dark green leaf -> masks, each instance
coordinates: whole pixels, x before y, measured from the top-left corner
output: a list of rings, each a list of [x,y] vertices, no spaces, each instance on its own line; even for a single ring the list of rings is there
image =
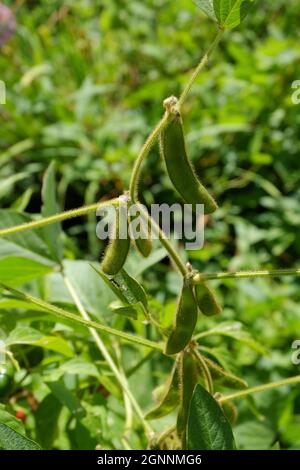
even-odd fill
[[[200,385],[198,384],[194,391],[190,407],[187,434],[187,442],[189,450],[231,450],[235,449],[234,439],[231,427],[220,406],[216,400]]]
[[[57,214],[60,209],[56,197],[55,165],[54,162],[52,162],[45,173],[43,180],[42,193],[42,199],[43,203],[42,208],[42,216],[47,217]],[[56,223],[47,226],[43,228],[44,237],[53,258],[59,261],[62,256],[61,231],[61,227],[60,223]]]
[[[35,414],[36,428],[37,437],[42,446],[46,449],[50,449],[55,438],[57,433],[58,427],[58,419],[62,409],[62,405],[58,399],[52,394],[48,394],[42,401],[39,405]]]
[[[79,400],[73,392],[67,388],[62,380],[54,382],[47,382],[47,385],[53,394],[60,402],[60,403],[68,408],[74,416],[78,417],[82,417],[85,415],[85,411],[81,404]]]
[[[217,19],[214,10],[213,4],[213,0],[194,0],[195,4],[205,13],[212,19],[215,21],[217,21]]]
[[[225,28],[229,29],[237,27],[243,20],[253,5],[255,0],[213,0],[214,11],[217,18],[220,24]]]

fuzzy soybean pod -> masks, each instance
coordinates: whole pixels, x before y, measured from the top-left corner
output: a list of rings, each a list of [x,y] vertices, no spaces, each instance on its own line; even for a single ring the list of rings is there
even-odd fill
[[[145,417],[148,420],[152,420],[161,418],[167,415],[173,411],[177,407],[179,403],[179,381],[177,363],[175,362],[172,370],[171,375],[168,380],[163,389],[163,393],[159,402],[156,407],[147,413]]]
[[[204,204],[204,214],[211,214],[217,209],[217,205],[213,198],[199,180],[187,155],[183,126],[181,117],[178,113],[172,117],[171,121],[162,133],[160,137],[160,148],[161,154],[165,162],[168,174],[174,186],[185,202],[194,206],[197,204]]]
[[[200,378],[199,369],[197,363],[192,355],[188,352],[184,350],[179,357],[178,364],[179,386],[180,402],[180,406],[178,415],[177,420],[177,431],[178,437],[182,439],[182,448],[185,449],[185,439],[186,429],[188,418],[189,412],[189,408],[194,389]]]
[[[178,353],[185,348],[191,339],[197,322],[197,314],[198,310],[196,300],[194,295],[193,288],[187,280],[184,280],[183,286],[178,301],[175,319],[175,324],[168,339],[165,350],[166,354],[171,355]]]
[[[110,238],[110,241],[107,247],[103,258],[101,264],[101,268],[104,273],[108,275],[115,276],[122,268],[125,263],[129,251],[130,245],[130,238],[128,232],[127,209],[125,206],[119,205],[121,206],[116,207],[115,218]]]
[[[141,255],[146,258],[149,256],[152,250],[151,229],[148,222],[143,214],[135,207],[131,206],[130,211],[129,217],[130,229],[130,236],[135,246]],[[132,208],[134,209],[132,212]]]
[[[198,306],[201,312],[206,316],[211,316],[216,315],[221,313],[222,309],[218,303],[215,295],[212,289],[210,289],[206,283],[203,282],[195,286],[195,294]]]

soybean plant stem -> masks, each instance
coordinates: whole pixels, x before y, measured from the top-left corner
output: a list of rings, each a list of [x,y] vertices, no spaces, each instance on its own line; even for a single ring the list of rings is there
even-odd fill
[[[163,231],[153,218],[149,214],[147,210],[139,203],[138,207],[140,211],[148,220],[150,224],[151,233],[153,233],[160,238],[161,243],[169,254],[170,257],[184,278],[188,274],[188,270],[178,254],[176,250],[167,238],[166,234]]]
[[[263,392],[269,390],[287,385],[296,384],[296,383],[300,383],[300,375],[281,380],[275,382],[262,385],[251,388],[222,397],[218,400],[221,404],[225,402],[257,393]]]
[[[129,189],[131,200],[134,202],[138,200],[138,183],[142,164],[145,158],[149,153],[152,147],[158,138],[160,134],[164,129],[167,125],[169,117],[168,113],[166,111],[165,113],[159,122],[148,137],[142,147],[138,156],[135,162],[131,176],[130,185]]]
[[[127,380],[123,373],[119,370],[99,335],[94,328],[89,328],[90,333],[94,339],[97,346],[115,376],[121,387],[121,388],[127,396],[131,403],[145,430],[149,437],[151,437],[153,433],[152,429],[144,418],[143,414],[139,406],[131,392],[128,386]],[[63,273],[63,278],[66,286],[79,312],[84,320],[90,321],[90,317],[83,306],[81,301],[77,294],[76,290],[69,279]]]
[[[206,387],[209,393],[213,394],[214,390],[212,377],[209,369],[201,354],[196,350],[193,350],[193,354],[198,361],[201,369]]]
[[[219,29],[219,30],[214,40],[208,49],[206,53],[202,58],[198,65],[195,69],[193,73],[180,96],[179,101],[179,107],[181,107],[182,106],[191,90],[191,89],[199,75],[208,62],[209,58],[219,43],[223,35],[224,31],[223,29]]]
[[[169,117],[169,113],[166,111],[164,115],[151,133],[143,145],[134,165],[130,183],[130,195],[133,202],[138,201],[138,183],[142,164],[149,152],[161,133],[168,124]],[[217,34],[214,40],[208,49],[206,53],[202,58],[185,87],[179,99],[179,107],[183,104],[191,90],[193,85],[200,73],[207,63],[210,56],[220,41],[224,31],[220,29]]]
[[[266,278],[288,276],[300,276],[300,269],[295,268],[293,269],[288,269],[266,270],[249,271],[229,272],[200,273],[194,275],[193,279],[193,283],[196,285],[206,281],[218,279],[218,280],[229,279],[237,279]]]
[[[110,327],[94,321],[86,320],[74,314],[54,305],[37,298],[29,294],[22,292],[0,282],[0,287],[10,292],[15,296],[20,299],[38,306],[42,309],[57,316],[83,325],[88,328],[90,327],[103,332],[120,338],[126,341],[156,350],[163,352],[163,349],[161,345],[157,343],[141,337],[116,329]]]
[[[135,162],[131,177],[129,191],[132,202],[138,202],[138,185],[142,163],[149,153],[152,147],[161,133],[169,123],[169,113],[167,110],[143,145]],[[179,99],[179,108],[185,101],[193,85],[201,71],[204,68],[208,61],[209,57],[220,41],[224,30],[219,30],[213,42],[206,53],[203,57],[194,71],[190,79],[184,89]],[[187,270],[177,253],[167,239],[165,235],[161,230],[158,224],[147,214],[148,219],[150,220],[154,228],[158,234],[161,242],[168,252],[175,265],[176,265],[183,276],[186,276]]]
[[[63,212],[47,217],[21,224],[16,226],[0,229],[0,237],[11,235],[29,230],[36,229],[58,222],[76,217],[82,216],[95,211],[99,208],[104,207],[110,205],[118,205],[123,202],[116,198],[104,202],[100,202],[67,211]]]

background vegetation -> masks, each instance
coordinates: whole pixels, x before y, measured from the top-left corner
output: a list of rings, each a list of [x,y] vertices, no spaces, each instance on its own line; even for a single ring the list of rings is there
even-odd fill
[[[68,209],[117,196],[127,189],[134,160],[144,140],[162,114],[162,100],[171,94],[178,95],[191,70],[213,39],[216,29],[191,0],[128,0],[26,1],[4,2],[15,10],[18,31],[0,50],[0,77],[7,86],[7,103],[0,107],[0,169],[1,227],[13,225],[41,213],[50,213],[45,200],[53,191],[53,181],[43,186],[46,196],[42,204],[43,175],[51,162],[55,161],[58,201],[57,210]],[[220,203],[218,212],[207,218],[205,248],[189,253],[189,259],[200,272],[297,266],[300,253],[300,193],[299,184],[300,108],[291,102],[291,83],[300,77],[299,0],[261,2],[238,30],[228,32],[207,68],[201,75],[184,109],[184,117],[190,154],[197,171]],[[124,448],[124,407],[120,388],[86,331],[3,296],[0,300],[1,333],[20,368],[15,374],[15,384],[0,408],[14,414],[21,410],[26,433],[46,448],[73,449]],[[227,369],[245,379],[252,386],[299,374],[299,366],[291,364],[292,342],[299,337],[300,326],[299,279],[287,278],[280,280],[261,279],[213,282],[225,311],[216,319],[202,319],[198,323],[199,332],[218,326],[222,334],[202,338],[202,346]],[[85,307],[93,319],[156,339],[155,332],[144,323],[117,316],[108,306],[115,299],[89,264],[99,260],[103,246],[95,235],[95,214],[63,222],[56,251],[48,243],[49,231],[30,232],[0,239],[0,280],[45,300],[77,311],[56,268],[59,245],[63,253],[65,269]],[[238,417],[234,432],[239,449],[270,448],[277,442],[283,449],[300,447],[300,390],[293,386],[238,401]],[[151,307],[166,324],[172,320],[180,278],[171,270],[163,248],[158,247],[146,262],[133,252],[125,268],[139,279],[151,294]],[[103,336],[106,345],[128,373],[147,354],[147,360],[129,378],[129,384],[143,410],[149,410],[153,404],[152,390],[163,382],[171,366],[171,360],[143,348],[132,347]],[[145,167],[140,190],[146,204],[179,200],[167,178],[155,146]],[[135,418],[126,440],[132,448],[145,448],[145,436]],[[173,415],[152,424],[158,431],[175,420]]]

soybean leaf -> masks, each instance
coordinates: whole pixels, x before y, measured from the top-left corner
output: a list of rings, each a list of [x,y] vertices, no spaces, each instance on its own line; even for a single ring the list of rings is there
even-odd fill
[[[98,275],[91,267],[89,262],[81,260],[76,261],[66,260],[63,263],[65,273],[67,277],[71,282],[80,298],[83,305],[86,310],[98,318],[103,318],[105,314],[111,317],[111,312],[108,306],[114,298],[107,286],[100,280]],[[60,273],[53,273],[47,277],[46,299],[52,303],[74,304],[74,303],[63,281],[63,279]]]
[[[62,410],[62,405],[58,399],[52,394],[48,394],[42,401],[39,405],[35,413],[36,433],[38,439],[42,446],[46,449],[50,449],[55,438],[58,430],[58,419]]]
[[[13,416],[3,410],[0,410],[0,449],[9,450],[41,450],[40,446],[35,442],[25,436],[23,425]]]
[[[231,427],[220,406],[218,403],[199,383],[195,388],[191,402],[187,430],[187,440],[188,450],[234,450],[235,446],[234,439]]]
[[[264,450],[269,449],[274,441],[275,437],[275,433],[273,429],[264,423],[260,423],[255,421],[248,421],[238,425],[235,429],[235,436],[237,444],[239,449],[244,450]]]
[[[99,378],[99,373],[96,366],[90,362],[79,357],[76,357],[66,362],[60,366],[60,370],[64,373],[79,375],[87,375],[92,376],[96,378]]]
[[[233,322],[227,321],[219,324],[207,331],[202,333],[198,336],[202,338],[206,336],[220,335],[229,337],[245,344],[249,347],[262,355],[266,355],[267,351],[265,347],[252,338],[248,332],[243,329],[243,325],[239,322]]]
[[[146,310],[147,308],[148,302],[147,295],[144,289],[139,283],[138,281],[131,276],[123,269],[122,268],[121,274],[124,281],[129,291],[130,291],[137,302],[141,302],[145,308]]]
[[[18,233],[10,235],[0,239],[0,258],[10,256],[21,256],[49,264],[52,257],[47,244],[43,237],[43,233],[41,229],[37,229]],[[26,214],[12,210],[2,209],[0,211],[0,228],[7,228],[29,222],[33,220],[33,218]]]
[[[116,314],[129,317],[136,320],[141,313],[144,317],[143,312],[143,308],[142,304],[139,303],[135,304],[125,304],[125,305],[118,301],[113,301],[110,305],[111,310]]]
[[[247,388],[248,386],[247,382],[222,368],[218,364],[206,357],[202,355],[203,359],[210,370],[213,379],[220,381],[221,385],[231,388]]]
[[[57,202],[56,195],[55,168],[55,164],[53,160],[49,166],[45,173],[43,180],[42,193],[42,216],[47,217],[58,213],[60,208]],[[51,253],[52,257],[58,261],[62,258],[61,228],[60,223],[56,223],[50,225],[43,228],[44,238],[48,246]]]
[[[16,182],[23,180],[30,175],[29,174],[28,172],[21,172],[10,176],[4,179],[5,180],[1,179],[0,195],[0,199],[8,194],[13,189]]]
[[[91,263],[91,268],[101,277],[104,282],[108,287],[115,295],[121,302],[127,304],[127,300],[119,286],[115,283],[114,284],[113,279],[111,279],[100,270],[99,270],[94,266]]]
[[[20,434],[7,425],[0,423],[0,448],[6,450],[41,450],[40,446],[32,440]]]
[[[180,385],[177,366],[175,365],[172,370],[171,375],[168,379],[166,384],[164,384],[163,388],[163,392],[159,402],[155,407],[146,414],[145,418],[148,420],[158,419],[163,417],[170,413],[178,406],[180,401],[179,390]]]
[[[46,383],[49,388],[55,397],[59,400],[62,405],[67,407],[74,416],[78,418],[85,416],[85,411],[81,404],[79,400],[73,392],[67,388],[62,380],[50,382]]]
[[[194,3],[205,13],[213,20],[217,22],[217,19],[215,13],[213,4],[213,0],[194,0]]]
[[[1,281],[9,285],[16,286],[37,278],[42,277],[51,272],[54,269],[50,266],[42,263],[29,258],[16,256],[8,256],[8,257],[0,259],[0,277]]]
[[[254,4],[254,0],[213,0],[213,5],[215,14],[220,25],[225,28],[229,29],[237,27],[243,20],[248,13],[250,9]]]
[[[46,336],[41,333],[37,330],[33,328],[26,326],[18,326],[11,332],[5,342],[6,346],[11,346],[19,344],[23,344],[42,347],[43,348],[60,353],[68,357],[73,357],[73,352],[68,343],[62,338],[58,336]]]
[[[22,422],[9,413],[3,409],[0,409],[0,423],[4,424],[8,426],[17,432],[25,436],[25,432],[24,427]]]

